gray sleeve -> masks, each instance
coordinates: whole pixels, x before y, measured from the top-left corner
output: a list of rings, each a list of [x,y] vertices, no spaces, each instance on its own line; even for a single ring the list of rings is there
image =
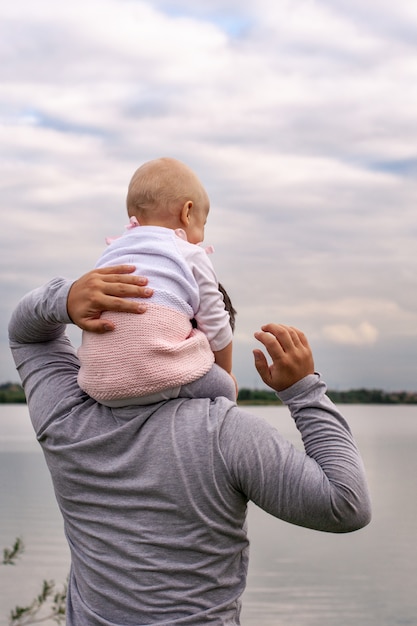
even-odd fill
[[[25,392],[35,429],[38,434],[42,429],[49,413],[62,398],[72,398],[81,393],[77,383],[77,377],[79,365],[75,350],[65,333],[66,324],[71,323],[67,310],[67,298],[72,282],[61,278],[56,278],[28,294],[18,304],[9,322],[9,339],[11,351]]]
[[[280,394],[280,398],[289,408],[303,441],[305,451],[298,450],[268,423],[235,407],[228,412],[221,430],[220,445],[235,487],[256,504],[269,513],[287,522],[321,531],[336,532],[350,532],[363,527],[370,521],[370,501],[363,464],[348,425],[335,406],[325,394],[326,386],[317,374],[308,376]]]
[[[72,282],[59,277],[53,279],[43,286],[28,293],[18,304],[9,323],[9,339],[12,346],[16,344],[37,343],[53,340],[64,333],[66,324],[72,323],[67,311],[67,298]]]

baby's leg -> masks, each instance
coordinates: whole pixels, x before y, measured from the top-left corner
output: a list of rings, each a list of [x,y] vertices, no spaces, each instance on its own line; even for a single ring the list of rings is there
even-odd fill
[[[226,371],[214,363],[212,368],[202,377],[191,383],[182,386],[178,397],[197,398],[209,398],[213,400],[217,397],[221,396],[225,397],[234,402],[236,401],[236,387],[233,379]]]

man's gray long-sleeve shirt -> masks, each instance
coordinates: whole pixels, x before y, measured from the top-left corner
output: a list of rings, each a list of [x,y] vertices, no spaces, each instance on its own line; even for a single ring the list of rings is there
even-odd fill
[[[70,549],[72,562],[68,593],[67,626],[120,626],[221,624],[230,626],[239,624],[240,599],[245,587],[248,561],[246,514],[249,499],[274,516],[294,524],[329,532],[349,532],[365,526],[370,520],[370,503],[362,462],[347,423],[325,394],[326,388],[318,375],[308,376],[280,394],[281,401],[287,403],[304,442],[305,452],[297,450],[269,424],[225,399],[179,399],[144,407],[131,406],[112,409],[99,405],[83,393],[77,385],[78,362],[76,352],[64,332],[68,317],[66,303],[71,282],[58,278],[25,296],[16,309],[9,326],[10,344],[26,395],[32,423],[50,470]]]

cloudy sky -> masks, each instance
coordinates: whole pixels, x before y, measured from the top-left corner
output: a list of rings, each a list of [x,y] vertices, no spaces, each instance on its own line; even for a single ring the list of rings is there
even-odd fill
[[[7,346],[7,321],[20,296],[57,274],[75,278],[92,268],[107,236],[120,234],[126,222],[125,193],[132,172],[143,162],[159,156],[173,156],[189,164],[204,182],[212,202],[205,242],[215,245],[214,264],[238,311],[234,370],[241,386],[261,386],[252,364],[253,332],[270,320],[298,326],[308,334],[317,365],[331,388],[374,387],[390,390],[417,390],[417,4],[412,0],[215,0],[74,0],[67,2],[16,0],[0,5],[0,137],[1,233],[0,319],[1,323],[0,382],[18,379]]]

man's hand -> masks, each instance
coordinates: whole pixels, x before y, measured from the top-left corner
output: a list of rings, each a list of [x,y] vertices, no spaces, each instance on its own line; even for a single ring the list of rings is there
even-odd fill
[[[68,294],[67,305],[68,314],[73,322],[82,329],[93,332],[102,333],[113,330],[115,326],[110,322],[100,317],[103,311],[114,311],[136,313],[143,313],[146,309],[146,305],[130,299],[131,298],[146,298],[152,295],[153,291],[147,287],[147,279],[132,274],[136,267],[129,265],[121,265],[90,271],[73,283]]]
[[[253,351],[256,369],[264,382],[277,392],[282,391],[308,375],[314,373],[314,362],[312,353],[306,337],[303,332],[295,328],[277,324],[269,324],[262,326],[261,331],[255,333],[254,337],[264,345],[272,360],[272,364],[268,365],[266,357],[261,350],[257,349]]]

